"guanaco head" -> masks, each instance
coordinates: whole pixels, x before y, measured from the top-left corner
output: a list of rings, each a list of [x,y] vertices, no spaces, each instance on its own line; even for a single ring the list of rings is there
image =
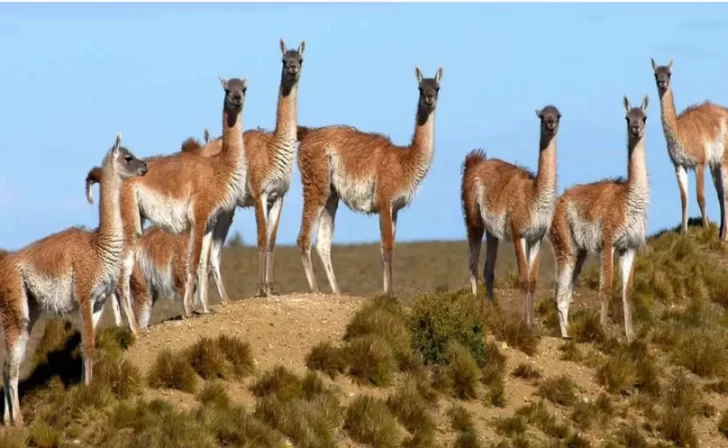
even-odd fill
[[[111,149],[107,158],[104,164],[104,168],[111,167],[114,173],[123,179],[136,176],[144,176],[148,170],[147,163],[134,156],[129,149],[121,146],[121,134],[118,132],[114,145]]]
[[[647,116],[646,112],[648,105],[648,98],[646,94],[641,105],[638,107],[631,107],[629,100],[625,95],[623,100],[626,112],[626,116],[628,135],[630,139],[639,139],[643,138],[645,132]]]
[[[671,59],[666,66],[658,66],[653,58],[651,62],[656,82],[660,95],[664,94],[668,89],[670,85],[671,71],[673,60]]]
[[[246,92],[247,90],[247,81],[244,77],[242,80],[237,78],[232,78],[228,80],[220,77],[219,79],[223,88],[225,91],[224,107],[227,112],[239,112],[242,110]]]
[[[305,41],[302,40],[297,50],[291,49],[287,49],[286,44],[282,38],[280,41],[280,47],[282,54],[282,77],[288,84],[293,85],[299,81],[303,60],[303,56],[305,49]]]
[[[440,87],[440,83],[443,73],[443,68],[439,67],[434,77],[435,78],[424,78],[419,67],[415,67],[415,72],[419,90],[419,108],[428,111],[434,111],[438,98]]]
[[[541,136],[553,137],[557,133],[561,115],[558,109],[552,105],[548,105],[540,110],[536,109],[536,114],[540,120],[541,124]]]

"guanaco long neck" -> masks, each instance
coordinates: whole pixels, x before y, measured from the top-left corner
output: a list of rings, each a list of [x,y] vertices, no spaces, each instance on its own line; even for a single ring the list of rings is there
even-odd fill
[[[298,82],[289,82],[282,76],[277,106],[276,119],[276,125],[273,137],[272,147],[268,149],[272,151],[271,158],[274,162],[276,168],[285,171],[292,169],[297,137],[297,102]]]
[[[245,158],[242,127],[243,129],[243,111],[230,111],[224,108],[223,113],[223,126],[222,139],[221,162],[228,170],[223,174],[231,176],[235,180],[240,177],[242,172],[245,168]]]
[[[120,202],[120,192],[122,181],[120,177],[112,165],[113,161],[107,159],[103,167],[100,184],[99,226],[96,251],[101,259],[108,263],[114,263],[120,258],[124,245],[123,223],[121,215]]]
[[[434,152],[434,148],[435,110],[425,110],[422,106],[418,106],[415,128],[410,149],[406,153],[407,161],[413,177],[413,181],[415,185],[420,183],[427,173],[431,165]]]
[[[535,198],[538,204],[543,205],[552,205],[555,194],[556,186],[556,155],[557,149],[556,136],[544,135],[542,130],[539,151],[538,170],[535,183]]]
[[[669,139],[676,139],[678,135],[677,113],[676,113],[672,88],[671,86],[660,96],[661,119],[666,136]]]
[[[628,189],[628,210],[637,211],[643,211],[646,209],[649,192],[648,177],[645,158],[645,137],[637,138],[630,135],[628,142],[628,177],[627,181]]]

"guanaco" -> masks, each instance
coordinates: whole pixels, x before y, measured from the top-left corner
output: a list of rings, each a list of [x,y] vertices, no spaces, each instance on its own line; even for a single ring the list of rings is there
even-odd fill
[[[202,312],[207,314],[207,269],[213,229],[218,218],[234,209],[247,173],[247,166],[242,135],[243,106],[247,85],[246,79],[234,79],[226,80],[221,78],[220,82],[225,92],[223,106],[223,136],[221,142],[222,147],[219,157],[207,158],[182,153],[146,158],[151,173],[143,178],[133,178],[123,183],[121,193],[122,214],[124,223],[124,238],[129,248],[124,256],[119,287],[125,312],[132,331],[136,334],[139,330],[133,315],[129,287],[137,236],[142,235],[143,221],[148,220],[168,232],[178,234],[188,231],[190,239],[190,260],[183,302],[184,316],[188,317],[192,312],[192,295],[197,280]],[[87,177],[87,187],[92,176],[93,168]]]
[[[340,200],[353,211],[369,214],[379,214],[383,268],[383,288],[386,294],[392,292],[392,257],[398,212],[412,201],[418,186],[427,174],[432,162],[434,147],[435,113],[443,70],[441,66],[433,78],[424,78],[418,66],[415,70],[419,91],[414,133],[410,146],[397,146],[388,138],[380,134],[364,132],[350,126],[333,126],[314,128],[298,127],[299,146],[298,161],[302,181],[304,201],[301,227],[297,241],[310,290],[318,292],[310,255],[311,242],[314,230],[318,224],[316,248],[324,266],[332,292],[340,295],[340,290],[333,271],[330,251],[333,237],[335,216]]]
[[[535,322],[533,301],[538,275],[540,249],[543,238],[547,235],[554,212],[556,196],[556,140],[561,114],[556,107],[549,105],[535,112],[540,121],[538,172],[536,176],[524,168],[498,159],[487,159],[483,150],[475,150],[469,153],[464,160],[461,189],[461,200],[469,244],[469,259],[471,291],[474,296],[477,292],[477,272],[482,241],[485,232],[487,249],[484,276],[487,294],[492,303],[494,299],[494,276],[499,240],[508,239],[514,243],[521,288],[525,296],[523,304],[523,319],[531,327]]]
[[[673,60],[664,66],[659,66],[651,59],[652,66],[660,98],[661,118],[669,156],[674,166],[680,192],[682,210],[681,233],[686,235],[688,222],[688,170],[695,170],[697,198],[702,218],[702,227],[708,227],[708,219],[705,206],[704,179],[704,169],[706,165],[710,169],[719,202],[721,217],[719,237],[721,241],[728,241],[728,234],[726,227],[728,220],[728,210],[726,206],[726,184],[728,177],[728,108],[707,101],[689,107],[677,116],[671,82]]]
[[[594,183],[573,186],[565,191],[557,200],[554,218],[549,236],[556,261],[556,296],[561,334],[567,339],[568,312],[574,289],[588,253],[601,254],[600,284],[601,324],[606,329],[608,303],[611,296],[613,273],[613,258],[616,250],[620,259],[625,333],[628,340],[632,341],[633,333],[629,296],[631,292],[634,262],[637,250],[645,244],[647,220],[647,210],[649,203],[649,189],[645,159],[645,135],[648,100],[646,95],[640,107],[631,107],[626,95],[624,99],[628,141],[628,177],[602,180]]]
[[[120,202],[120,191],[123,179],[145,176],[148,170],[146,162],[138,159],[126,148],[121,146],[121,135],[117,134],[116,141],[103,159],[100,189],[99,226],[96,230],[74,227],[52,234],[0,259],[0,312],[7,355],[3,368],[5,409],[3,418],[5,424],[24,425],[19,403],[18,384],[20,365],[25,355],[29,334],[40,316],[46,314],[56,315],[80,311],[83,366],[82,379],[86,385],[91,384],[95,346],[95,329],[106,299],[115,289],[122,261],[124,242]]]

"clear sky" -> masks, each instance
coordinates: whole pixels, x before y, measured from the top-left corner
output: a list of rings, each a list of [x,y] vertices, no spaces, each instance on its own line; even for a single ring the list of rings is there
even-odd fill
[[[626,93],[634,105],[649,94],[647,157],[651,189],[649,232],[679,223],[679,195],[659,117],[659,103],[649,57],[663,63],[674,57],[673,84],[677,109],[708,99],[728,106],[728,4],[619,3],[607,4],[270,4],[0,4],[1,101],[0,178],[0,247],[14,249],[71,225],[97,226],[97,208],[87,204],[82,188],[87,170],[100,162],[118,130],[138,157],[175,152],[187,136],[202,138],[204,128],[219,136],[222,94],[217,77],[247,77],[249,87],[245,107],[245,128],[273,128],[280,71],[280,37],[292,48],[307,40],[299,97],[299,124],[307,125],[351,124],[363,130],[387,133],[397,143],[407,143],[413,131],[417,94],[414,65],[431,77],[441,64],[444,69],[436,122],[436,145],[433,165],[412,205],[400,214],[397,240],[465,238],[459,200],[460,165],[467,151],[482,146],[490,155],[536,168],[538,126],[534,110],[552,102],[562,113],[558,152],[559,191],[571,185],[626,174],[626,134],[622,96]],[[352,213],[340,205],[334,243],[377,241],[379,237],[377,218]],[[302,199],[298,168],[286,200],[278,240],[282,244],[294,244],[300,226]],[[253,211],[238,210],[233,227],[250,244],[256,239]],[[718,202],[709,176],[705,176],[709,217],[718,219]],[[690,215],[698,215],[694,175],[690,176]]]

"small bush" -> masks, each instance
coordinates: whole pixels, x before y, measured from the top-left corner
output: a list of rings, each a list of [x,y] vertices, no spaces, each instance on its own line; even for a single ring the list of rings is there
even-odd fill
[[[417,297],[414,302],[409,322],[409,326],[412,336],[412,346],[422,354],[424,362],[428,364],[446,363],[448,344],[453,341],[461,343],[468,349],[478,365],[482,366],[484,362],[484,345],[483,322],[478,312],[475,300],[466,289],[455,292],[429,293]]]
[[[505,407],[506,402],[505,391],[503,380],[500,380],[499,382],[489,385],[486,393],[485,400],[485,405],[493,406],[501,408]]]
[[[515,377],[530,381],[540,379],[542,375],[539,369],[531,364],[527,363],[521,363],[514,369],[511,375]]]
[[[577,401],[577,388],[573,381],[565,375],[555,377],[551,377],[544,380],[539,387],[538,391],[538,395],[545,398],[553,403],[565,406],[571,406]]]
[[[628,393],[634,388],[653,395],[659,394],[660,386],[659,378],[661,375],[653,356],[648,352],[646,344],[636,341],[627,346],[618,346],[613,350],[613,354],[597,369],[597,381],[612,393]]]
[[[358,383],[368,383],[377,386],[385,386],[390,384],[396,369],[396,362],[391,348],[387,342],[379,336],[375,335],[368,335],[352,339],[348,344],[348,356],[352,359],[357,361],[350,366],[349,373]]]
[[[150,387],[155,388],[164,388],[175,389],[190,393],[194,393],[198,384],[198,378],[195,372],[190,365],[186,357],[180,353],[174,353],[170,350],[164,348],[158,355],[148,374],[147,381]]]
[[[623,446],[627,448],[648,448],[649,445],[646,439],[635,422],[630,423],[632,424],[623,427],[618,433],[618,437]]]
[[[272,369],[265,372],[251,387],[251,391],[253,395],[259,398],[266,397],[272,395],[283,401],[299,398],[303,396],[303,389],[301,381],[297,376],[282,365],[276,365]]]
[[[573,407],[571,417],[577,427],[584,431],[589,430],[595,422],[605,425],[613,413],[612,403],[608,395],[602,393],[596,401],[577,401]]]
[[[347,409],[344,425],[345,430],[354,441],[375,447],[390,448],[396,447],[401,437],[396,425],[396,420],[384,401],[368,395],[360,395],[353,400]]]
[[[233,379],[233,365],[228,359],[226,355],[214,339],[207,337],[200,337],[197,341],[185,351],[189,362],[195,372],[201,377],[206,380],[217,379],[215,378],[229,379]]]
[[[480,376],[480,372],[477,364],[466,347],[456,342],[452,342],[449,348],[449,357],[448,374],[451,380],[453,394],[457,399],[469,400],[477,397],[477,388]]]
[[[305,360],[308,369],[321,371],[327,374],[330,378],[334,379],[340,374],[345,372],[349,363],[346,351],[340,348],[335,347],[330,342],[326,341],[318,344],[311,349]]]
[[[224,335],[218,336],[216,342],[225,357],[231,365],[232,376],[239,379],[251,375],[255,370],[255,365],[250,344],[236,337]]]

